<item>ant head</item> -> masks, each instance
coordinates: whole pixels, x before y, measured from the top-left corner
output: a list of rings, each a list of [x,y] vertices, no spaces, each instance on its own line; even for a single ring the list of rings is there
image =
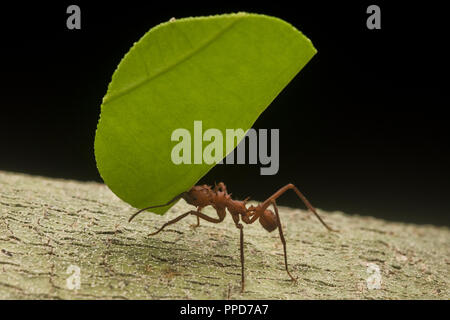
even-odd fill
[[[195,186],[190,189],[190,191],[183,194],[182,197],[186,202],[194,206],[200,207],[204,207],[211,204],[212,198],[212,191],[210,187],[206,185],[202,185],[204,186]]]
[[[184,194],[183,192],[182,198],[189,204],[193,205],[197,200],[197,199],[193,194],[192,192],[185,192]]]

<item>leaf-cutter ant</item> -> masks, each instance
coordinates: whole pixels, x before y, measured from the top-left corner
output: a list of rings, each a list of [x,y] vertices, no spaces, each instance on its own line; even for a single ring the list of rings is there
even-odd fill
[[[165,223],[161,228],[154,232],[149,234],[149,236],[155,235],[162,231],[165,227],[175,223],[190,215],[195,215],[197,218],[197,223],[194,227],[198,227],[201,219],[214,223],[219,223],[223,221],[226,215],[226,208],[231,215],[236,226],[240,231],[240,248],[241,270],[241,290],[243,293],[245,284],[244,269],[244,243],[243,226],[240,222],[240,218],[245,224],[253,224],[257,219],[265,230],[271,232],[278,228],[280,238],[283,245],[284,253],[285,269],[291,279],[296,281],[289,271],[287,261],[286,242],[283,233],[277,206],[276,199],[289,190],[293,190],[306,206],[319,220],[329,231],[335,231],[325,223],[304,195],[292,184],[288,184],[280,189],[265,201],[256,206],[250,205],[247,209],[246,205],[249,197],[242,201],[232,199],[224,183],[222,181],[213,188],[207,185],[199,185],[192,187],[189,191],[181,193],[165,204],[147,207],[140,210],[130,217],[129,223],[139,214],[148,209],[166,206],[182,198],[189,204],[196,207],[198,209],[189,211]],[[203,208],[210,205],[215,209],[218,215],[218,218],[208,216],[201,212]],[[275,213],[267,208],[271,205],[273,206]]]

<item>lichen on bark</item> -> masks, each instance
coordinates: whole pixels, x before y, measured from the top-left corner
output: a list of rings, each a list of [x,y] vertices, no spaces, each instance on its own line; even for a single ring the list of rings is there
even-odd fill
[[[191,208],[181,200],[163,217],[146,212],[130,224],[126,220],[135,210],[119,199],[103,184],[79,182],[0,172],[0,299],[449,299],[450,231],[444,227],[389,222],[369,217],[347,215],[341,212],[319,212],[329,224],[338,229],[340,233],[329,233],[309,212],[295,208],[279,207],[288,247],[288,259],[291,271],[299,279],[296,283],[291,281],[284,270],[282,245],[276,232],[268,233],[257,224],[245,225],[246,291],[240,294],[239,233],[228,216],[222,224],[210,224],[204,221],[196,230],[189,226],[196,221],[194,217],[189,217],[153,237],[146,236],[165,222]],[[370,263],[380,268],[381,289],[370,289],[368,267]],[[66,280],[74,274],[67,271],[71,265],[80,268],[80,287],[72,289]],[[205,214],[214,215],[214,210],[205,209]]]

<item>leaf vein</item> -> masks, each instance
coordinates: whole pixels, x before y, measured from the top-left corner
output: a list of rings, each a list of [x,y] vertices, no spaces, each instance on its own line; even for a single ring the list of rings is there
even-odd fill
[[[238,18],[230,24],[194,50],[188,53],[180,59],[172,64],[169,65],[151,77],[149,77],[138,83],[116,94],[109,97],[105,97],[103,104],[105,105],[129,93],[151,81],[166,73],[178,65],[186,61],[198,53],[205,49],[214,42],[222,36],[231,30],[242,18]]]

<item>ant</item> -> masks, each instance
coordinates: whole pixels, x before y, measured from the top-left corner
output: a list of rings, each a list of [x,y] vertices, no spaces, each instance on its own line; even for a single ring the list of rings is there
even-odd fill
[[[201,219],[214,223],[221,223],[225,218],[227,208],[236,226],[240,231],[240,249],[241,271],[241,292],[244,292],[245,279],[244,276],[244,243],[243,226],[240,222],[240,218],[245,224],[253,224],[257,219],[265,230],[271,232],[278,228],[280,238],[283,245],[284,255],[285,269],[290,278],[294,281],[298,280],[289,273],[286,248],[286,242],[283,233],[278,210],[276,203],[276,199],[289,190],[293,190],[306,206],[319,220],[329,231],[336,231],[327,225],[318,214],[314,208],[306,198],[298,189],[294,184],[288,184],[280,189],[266,200],[255,207],[252,205],[247,208],[246,205],[249,197],[242,201],[232,199],[224,183],[215,184],[214,190],[211,186],[205,185],[199,185],[192,187],[188,192],[183,192],[175,197],[165,204],[147,207],[138,211],[129,218],[129,223],[140,213],[151,208],[164,207],[182,198],[189,204],[197,207],[197,210],[191,210],[164,224],[161,228],[154,232],[149,234],[149,236],[155,235],[162,231],[164,228],[181,220],[189,215],[193,215],[197,217],[197,224],[193,226],[198,228]],[[218,218],[211,217],[202,213],[201,210],[210,204],[217,212]],[[273,206],[275,213],[267,208],[271,205]]]

